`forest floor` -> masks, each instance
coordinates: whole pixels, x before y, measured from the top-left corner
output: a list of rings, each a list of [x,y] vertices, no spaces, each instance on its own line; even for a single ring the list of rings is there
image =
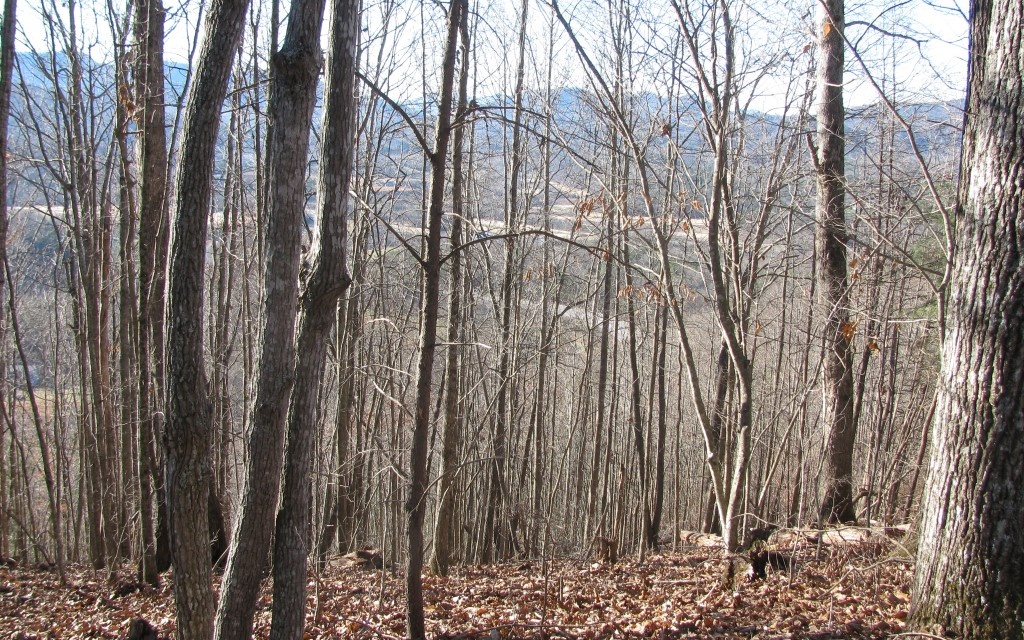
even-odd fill
[[[867,543],[837,546],[795,545],[784,553],[793,560],[788,569],[771,570],[763,580],[740,578],[725,584],[721,550],[697,547],[604,563],[566,559],[459,568],[448,577],[424,577],[428,636],[435,638],[717,638],[771,639],[882,638],[899,635],[907,615],[912,564],[906,552],[891,544]],[[172,591],[166,579],[161,589],[139,588],[127,574],[111,576],[82,567],[68,567],[66,586],[61,584],[54,570],[8,566],[0,568],[0,638],[125,638],[132,618],[144,617],[157,629],[160,638],[172,637],[175,629]],[[306,638],[401,638],[404,633],[404,578],[398,573],[333,565],[310,578]],[[270,593],[266,588],[258,608],[255,637],[268,637],[270,621]]]

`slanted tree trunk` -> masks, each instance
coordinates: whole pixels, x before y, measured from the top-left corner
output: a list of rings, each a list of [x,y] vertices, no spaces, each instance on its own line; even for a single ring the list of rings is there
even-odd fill
[[[277,515],[274,545],[272,639],[302,639],[306,608],[307,558],[310,546],[310,470],[318,421],[320,381],[324,371],[331,330],[335,322],[337,301],[350,284],[346,263],[347,219],[350,210],[349,185],[351,179],[356,131],[355,75],[357,71],[357,47],[361,21],[360,0],[334,0],[332,4],[331,59],[327,72],[315,240],[303,264],[295,382],[289,413],[281,507]],[[320,36],[318,30],[310,34],[314,40]]]
[[[911,623],[914,628],[968,640],[995,638],[1017,640],[1024,638],[1024,482],[1024,396],[1021,392],[1024,375],[1024,246],[1024,184],[1020,178],[1024,173],[1024,51],[1020,45],[1024,26],[1024,8],[1014,0],[982,0],[972,3],[969,85],[959,191],[954,270],[943,352],[939,408],[933,428],[930,468],[924,491],[921,534],[913,588]]]
[[[211,409],[204,361],[203,334],[203,310],[208,212],[221,111],[234,54],[241,38],[248,0],[214,0],[209,10],[193,88],[190,92],[184,118],[184,128],[176,190],[176,208],[168,287],[166,446],[165,482],[171,539],[171,556],[175,571],[174,588],[178,635],[181,640],[209,640],[213,630],[214,598],[212,590],[208,526],[208,507],[210,475]]]
[[[243,640],[250,637],[260,585],[269,555],[282,469],[286,419],[294,381],[295,359],[295,334],[301,237],[305,208],[306,169],[313,108],[322,55],[319,43],[325,0],[296,0],[292,6],[284,41],[272,59],[269,112],[271,122],[269,207],[264,237],[265,258],[258,375],[251,429],[245,443],[245,470],[239,511],[233,531],[216,622],[216,636],[222,640]]]
[[[815,168],[817,176],[816,239],[819,264],[818,274],[824,317],[825,362],[822,370],[823,423],[828,432],[825,454],[825,487],[819,513],[822,520],[829,523],[856,521],[852,496],[852,468],[856,429],[853,419],[853,369],[851,345],[854,329],[849,317],[849,284],[847,274],[847,234],[845,220],[845,146],[844,135],[845,113],[843,99],[844,31],[844,0],[822,0],[823,16],[820,26],[818,72],[818,124]]]

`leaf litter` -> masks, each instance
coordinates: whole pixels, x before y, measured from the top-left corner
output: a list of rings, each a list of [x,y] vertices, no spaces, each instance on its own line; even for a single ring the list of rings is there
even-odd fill
[[[606,563],[570,559],[536,560],[455,568],[449,577],[423,576],[428,635],[437,639],[560,638],[735,638],[763,640],[849,638],[884,638],[902,632],[907,615],[912,562],[874,544],[854,544],[837,547],[795,546],[787,551],[792,561],[787,570],[768,571],[766,579],[722,581],[724,557],[719,549],[699,547]],[[174,608],[169,575],[159,588],[138,585],[127,571],[108,578],[105,572],[78,566],[67,568],[68,584],[62,585],[53,569],[0,566],[0,636],[14,638],[125,638],[132,619],[145,618],[163,639],[175,635]],[[331,564],[324,571],[309,575],[306,638],[402,638],[405,632],[404,578],[400,573]],[[272,605],[269,585],[264,585],[255,620],[255,638],[268,638]]]

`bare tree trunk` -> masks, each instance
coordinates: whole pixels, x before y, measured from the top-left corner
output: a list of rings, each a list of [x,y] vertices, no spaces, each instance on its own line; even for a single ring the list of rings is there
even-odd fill
[[[119,262],[118,353],[120,409],[119,450],[119,473],[124,493],[120,502],[118,518],[121,528],[118,532],[119,557],[131,558],[133,537],[130,523],[138,501],[137,490],[139,485],[137,476],[138,410],[138,293],[136,287],[136,265],[134,255],[137,231],[137,208],[135,200],[135,181],[132,169],[132,160],[127,141],[128,115],[125,103],[119,101],[116,109],[115,140],[118,151],[118,208],[120,213],[118,258]],[[122,86],[128,73],[123,51],[119,46],[115,63],[117,83]],[[113,36],[125,42],[125,34],[116,32]]]
[[[139,46],[135,71],[137,100],[141,109],[139,245],[139,325],[138,329],[139,387],[138,468],[141,534],[140,579],[154,586],[158,584],[156,521],[158,517],[156,501],[157,488],[163,484],[158,469],[156,444],[162,425],[162,401],[163,323],[166,255],[169,237],[167,199],[167,150],[164,99],[163,47],[164,11],[160,0],[139,0],[135,5],[135,39]]]
[[[586,511],[585,537],[589,538],[602,533],[601,518],[598,509],[598,497],[602,476],[600,468],[600,461],[605,447],[610,447],[612,443],[604,443],[604,433],[606,424],[611,419],[607,417],[607,393],[609,369],[610,336],[612,317],[613,282],[614,266],[611,258],[614,247],[614,221],[615,215],[610,202],[605,207],[604,215],[606,222],[603,241],[607,242],[607,257],[604,261],[602,284],[599,359],[598,364],[596,417],[593,438],[594,448],[591,462]]]
[[[630,390],[630,421],[637,464],[643,541],[647,549],[655,549],[657,545],[657,536],[653,531],[652,503],[649,488],[652,475],[648,465],[648,445],[643,418],[642,396],[637,335],[637,318],[632,273],[628,268],[625,273],[628,341],[628,351]],[[624,264],[631,264],[629,245],[629,232],[624,229],[622,234],[621,255]]]
[[[505,216],[505,230],[509,235],[504,239],[505,251],[503,277],[501,292],[502,303],[500,320],[498,380],[499,388],[497,394],[492,450],[494,458],[491,469],[486,520],[487,529],[482,556],[484,562],[503,559],[508,552],[511,541],[508,509],[509,485],[507,466],[512,425],[511,417],[514,400],[515,381],[512,373],[515,357],[515,331],[513,327],[517,297],[516,281],[522,276],[519,267],[520,256],[515,235],[519,228],[521,215],[520,186],[525,158],[523,146],[523,98],[526,52],[525,43],[529,1],[523,0],[520,8],[518,42],[518,57],[514,94],[513,127],[511,157],[508,178],[508,193]]]
[[[359,293],[353,292],[365,280],[365,245],[368,225],[362,224],[354,242],[352,279],[348,299],[340,303],[336,323],[336,342],[338,349],[337,375],[339,383],[335,420],[335,442],[332,474],[337,480],[328,486],[324,529],[321,534],[317,551],[318,563],[324,564],[336,537],[340,552],[345,553],[352,544],[354,525],[353,519],[361,472],[361,464],[355,464],[348,468],[350,453],[354,439],[353,425],[358,424],[354,417],[357,403],[355,394],[357,344],[361,335],[362,313],[362,304]]]
[[[448,10],[447,32],[443,60],[434,148],[428,155],[430,166],[430,185],[425,254],[421,261],[423,279],[420,318],[419,356],[417,364],[415,417],[410,458],[410,486],[406,505],[408,545],[408,561],[406,578],[408,637],[414,640],[425,638],[425,627],[422,579],[424,560],[424,523],[429,480],[427,470],[428,438],[430,426],[430,410],[434,360],[436,348],[438,310],[440,293],[442,220],[444,211],[447,154],[452,131],[452,108],[459,27],[468,10],[466,0],[451,0]]]
[[[7,205],[8,197],[8,138],[11,94],[13,83],[17,0],[5,0],[3,20],[0,30],[0,372],[7,372],[6,340],[7,334],[6,315],[3,311],[3,305],[7,297],[7,279],[6,275],[7,253],[8,215]],[[0,432],[0,555],[8,555],[9,511],[7,477],[14,477],[13,464],[5,469],[4,437]],[[13,407],[8,405],[6,375],[0,375],[0,421],[1,431],[5,431]]]
[[[954,274],[943,353],[939,410],[933,427],[930,471],[925,485],[918,558],[914,580],[910,622],[914,628],[970,640],[991,638],[1024,639],[1024,482],[1024,395],[1020,394],[1024,363],[1024,244],[1020,231],[1024,222],[1024,150],[1019,143],[1024,137],[1024,86],[1021,79],[1024,7],[1011,0],[981,0],[972,4],[969,83],[958,202]]]
[[[214,598],[212,590],[208,527],[208,503],[210,488],[211,409],[204,361],[203,326],[204,277],[209,203],[221,112],[233,59],[244,26],[248,0],[214,0],[210,7],[195,80],[184,115],[185,126],[175,193],[177,198],[168,292],[167,378],[166,485],[171,541],[171,555],[175,570],[174,588],[178,633],[180,640],[209,640],[213,630]]]
[[[444,412],[441,459],[442,468],[438,488],[438,504],[433,536],[433,551],[430,561],[430,570],[438,575],[446,576],[453,557],[453,540],[457,527],[456,516],[455,476],[458,466],[458,453],[462,438],[463,402],[460,396],[463,328],[462,297],[463,277],[462,234],[462,222],[466,212],[465,201],[464,148],[465,126],[459,126],[453,131],[452,148],[452,199],[451,256],[447,346],[445,369]],[[470,47],[468,20],[463,18],[460,25],[461,51],[456,122],[462,123],[468,107],[469,52]]]
[[[295,374],[295,338],[301,234],[305,209],[306,166],[315,93],[322,57],[319,43],[325,0],[297,0],[292,6],[282,48],[273,55],[268,113],[271,122],[269,203],[265,234],[264,299],[262,305],[258,375],[251,429],[246,440],[245,469],[239,513],[235,521],[215,625],[217,637],[222,640],[243,640],[251,636],[260,583],[268,560],[282,472],[286,420]],[[304,576],[305,558],[301,565]]]
[[[666,360],[668,346],[667,337],[667,310],[659,308],[656,320],[655,335],[657,358],[655,365],[657,425],[657,442],[655,452],[654,493],[650,500],[652,501],[651,514],[645,536],[648,547],[656,550],[659,546],[659,537],[664,508],[665,478],[665,461],[667,430],[667,419]]]
[[[324,371],[330,334],[335,321],[337,301],[350,285],[346,262],[347,223],[350,207],[349,189],[356,136],[355,78],[358,64],[357,51],[361,21],[360,0],[335,0],[332,4],[331,56],[326,82],[316,239],[303,265],[295,381],[288,418],[288,432],[281,506],[277,515],[273,572],[274,578],[271,638],[302,638],[305,618],[307,573],[306,568],[310,544],[310,466],[316,433],[320,381]],[[314,40],[320,36],[318,30],[309,34]]]
[[[824,315],[825,362],[822,377],[824,411],[822,420],[828,433],[825,455],[825,487],[819,512],[821,519],[828,523],[856,521],[856,514],[852,499],[852,468],[856,430],[853,420],[853,368],[851,344],[855,327],[849,319],[849,284],[847,274],[847,233],[845,221],[845,113],[843,100],[844,30],[844,0],[822,0],[823,16],[820,26],[818,72],[818,137],[815,165],[817,176],[816,237],[819,264],[818,275]]]

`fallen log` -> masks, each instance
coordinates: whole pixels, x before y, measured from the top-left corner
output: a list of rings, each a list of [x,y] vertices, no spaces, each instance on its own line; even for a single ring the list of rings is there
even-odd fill
[[[708,547],[715,547],[719,548],[723,546],[723,542],[721,536],[715,534],[689,531],[680,531],[680,540],[683,544],[691,546]]]

